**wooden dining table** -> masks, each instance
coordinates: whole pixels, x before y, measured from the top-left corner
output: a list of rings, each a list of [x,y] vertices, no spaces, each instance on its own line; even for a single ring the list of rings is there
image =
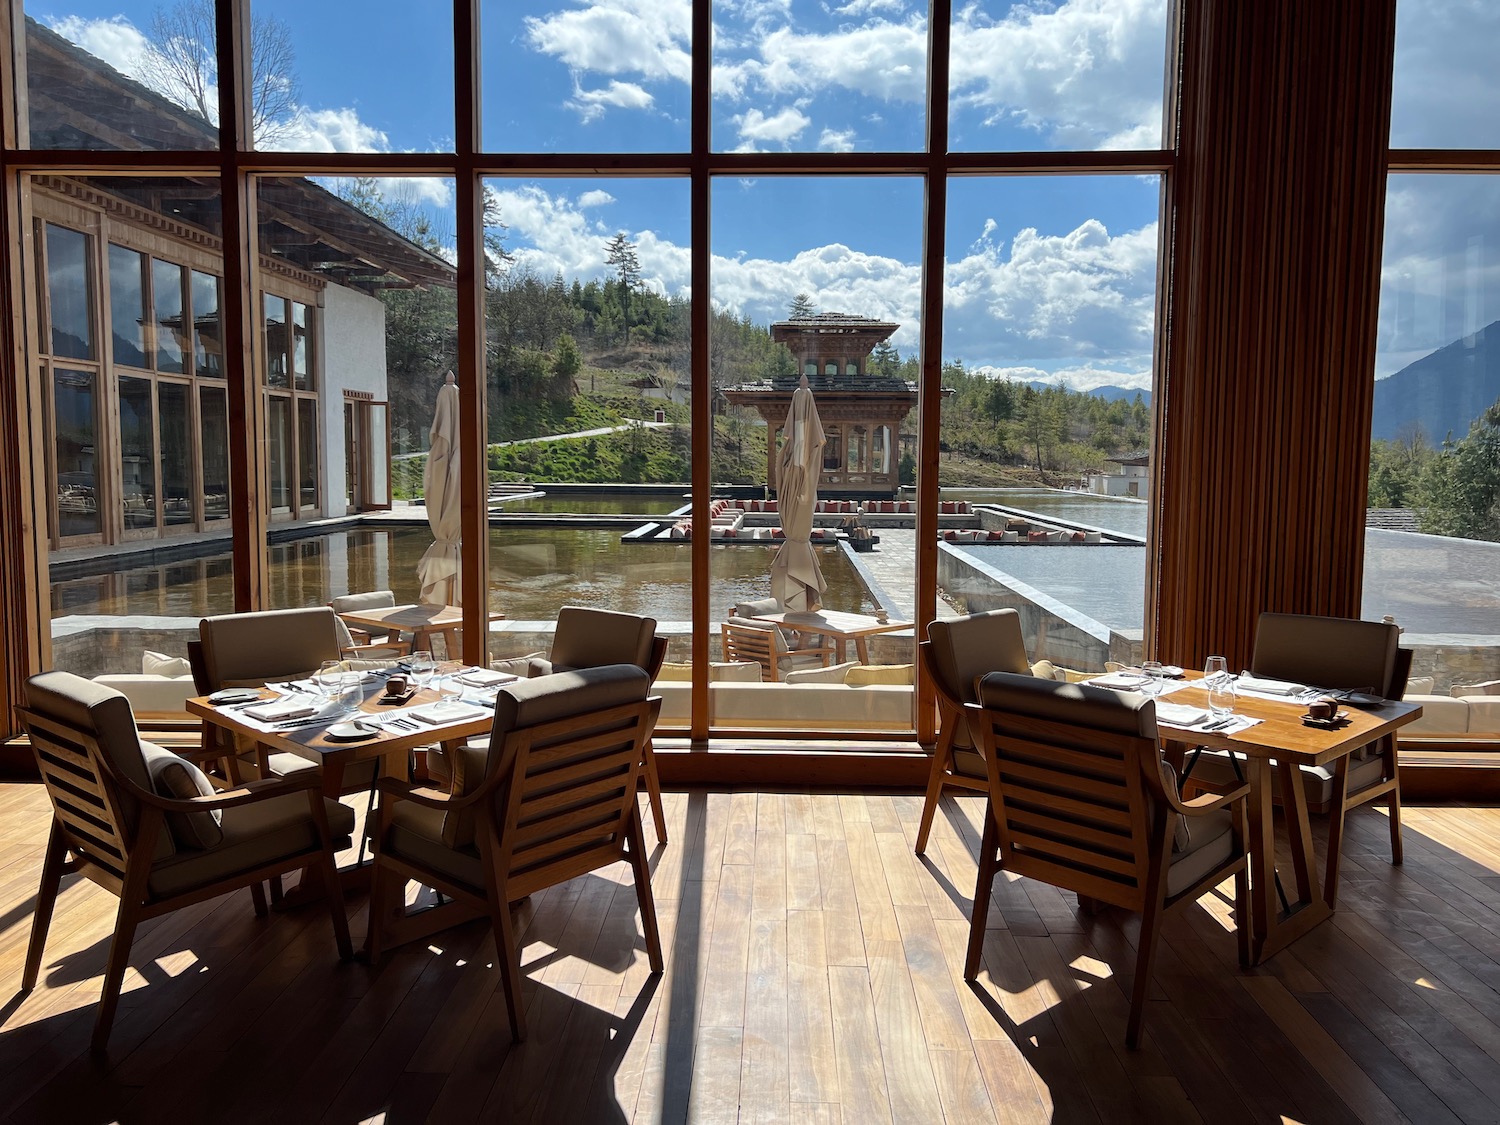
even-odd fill
[[[410,751],[437,743],[452,753],[468,738],[489,734],[492,723],[492,711],[435,725],[410,718],[411,727],[382,725],[369,737],[356,740],[342,740],[329,735],[329,728],[366,714],[386,722],[411,709],[439,701],[436,691],[420,691],[402,705],[393,705],[383,696],[383,682],[373,677],[364,687],[358,711],[329,716],[325,722],[267,727],[246,717],[240,705],[216,706],[206,696],[188,699],[187,712],[265,748],[267,752],[291,752],[320,767],[322,794],[336,801],[344,794],[346,770],[353,764],[374,759],[380,760],[379,776],[407,777]],[[339,868],[340,879],[346,890],[361,886],[368,882],[368,864]],[[278,694],[265,688],[260,694],[268,702]],[[293,901],[308,894],[299,891]]]
[[[842,663],[846,658],[846,642],[853,641],[859,663],[869,664],[867,638],[873,635],[904,630],[913,628],[913,622],[885,620],[872,616],[840,611],[820,610],[815,612],[781,612],[757,614],[753,619],[772,622],[785,630],[830,638],[834,642],[838,661]]]
[[[1183,748],[1196,745],[1235,752],[1244,761],[1245,781],[1249,785],[1247,843],[1251,855],[1252,963],[1260,963],[1331,916],[1335,907],[1327,880],[1319,880],[1305,790],[1297,766],[1334,766],[1338,760],[1420,718],[1420,704],[1389,700],[1368,710],[1346,705],[1347,722],[1335,729],[1303,725],[1306,702],[1240,695],[1235,702],[1234,713],[1262,720],[1255,725],[1231,733],[1173,728],[1160,723],[1158,729],[1163,742],[1178,744],[1173,756],[1180,768]],[[1278,907],[1276,887],[1277,841],[1273,823],[1273,780],[1277,776],[1286,824],[1289,862],[1296,894],[1283,910]],[[1207,708],[1207,692],[1198,673],[1187,674],[1192,682],[1169,695],[1169,702]],[[1343,833],[1331,830],[1327,871],[1337,873]],[[1343,795],[1335,792],[1330,817],[1342,817]]]
[[[338,616],[347,624],[374,634],[383,634],[392,638],[404,632],[413,634],[413,650],[432,650],[434,637],[443,636],[448,659],[457,659],[459,655],[458,631],[463,627],[463,607],[454,605],[407,604],[381,608],[374,608],[341,612]],[[504,613],[492,612],[486,616],[489,621],[503,620]]]

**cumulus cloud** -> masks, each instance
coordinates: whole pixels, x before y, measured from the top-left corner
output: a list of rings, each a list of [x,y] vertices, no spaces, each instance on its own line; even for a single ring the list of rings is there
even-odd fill
[[[577,111],[583,123],[590,123],[602,117],[609,108],[648,110],[654,103],[654,97],[642,87],[634,83],[612,80],[604,88],[589,90],[577,87],[566,105]]]
[[[574,71],[607,75],[634,74],[649,80],[691,81],[691,0],[593,0],[586,6],[525,19],[526,41],[536,51],[556,58]]]
[[[603,207],[615,201],[615,197],[607,191],[601,189],[583,192],[578,198],[577,205],[583,209]]]
[[[49,28],[126,75],[139,80],[143,73],[145,63],[151,53],[151,45],[146,36],[122,14],[108,18],[91,20],[75,15],[47,21]]]
[[[820,133],[819,148],[826,151],[843,152],[853,152],[856,135],[855,130],[837,130],[826,128]]]
[[[759,109],[752,109],[732,119],[738,128],[742,148],[757,145],[761,142],[784,146],[801,134],[811,122],[807,116],[795,107],[788,107],[768,116]]]

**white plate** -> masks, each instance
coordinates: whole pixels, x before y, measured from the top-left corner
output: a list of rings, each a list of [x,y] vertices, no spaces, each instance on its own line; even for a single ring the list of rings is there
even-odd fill
[[[335,724],[327,728],[324,733],[325,737],[337,741],[355,741],[373,737],[381,732],[379,726],[360,721],[348,721]]]

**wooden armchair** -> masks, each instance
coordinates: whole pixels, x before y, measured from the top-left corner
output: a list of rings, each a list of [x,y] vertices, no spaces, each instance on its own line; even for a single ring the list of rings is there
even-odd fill
[[[928,640],[918,643],[920,658],[935,687],[939,716],[939,736],[934,750],[915,851],[924,855],[934,817],[944,786],[951,785],[973,792],[985,792],[988,783],[984,762],[967,725],[963,705],[973,702],[976,679],[992,670],[1027,674],[1030,667],[1017,611],[1006,609],[936,620],[928,628]]]
[[[336,622],[341,650],[346,657],[357,658],[396,657],[410,654],[413,642],[402,639],[400,629],[385,630],[383,636],[366,629],[351,626],[337,616]],[[328,605],[336,615],[348,612],[393,608],[396,604],[393,591],[385,590],[344,595],[331,599]]]
[[[627,858],[633,868],[649,964],[658,973],[663,965],[636,790],[645,748],[660,708],[660,698],[648,697],[649,679],[640,667],[621,664],[518,681],[499,691],[493,731],[487,746],[465,747],[455,758],[448,792],[415,788],[390,778],[380,780],[367,952],[375,962],[384,949],[481,916],[492,921],[512,1031],[518,1040],[525,1035],[519,960],[510,907],[532,893]],[[416,915],[405,913],[404,886],[412,880],[441,892],[451,901]]]
[[[791,648],[783,631],[772,622],[733,617],[721,624],[723,657],[726,662],[755,662],[760,664],[769,682],[782,682],[790,672],[830,665],[835,654],[835,646],[825,638],[821,644]]]
[[[976,702],[965,705],[968,723],[987,761],[989,791],[964,976],[973,980],[980,965],[992,880],[1002,869],[1076,892],[1082,905],[1110,904],[1143,914],[1126,1036],[1127,1047],[1137,1047],[1161,920],[1167,912],[1190,904],[1232,874],[1240,965],[1249,963],[1249,921],[1245,848],[1248,785],[1184,802],[1178,797],[1175,775],[1160,757],[1153,700],[1137,695],[1007,673],[992,673],[979,680]]]
[[[22,982],[23,994],[34,989],[62,876],[79,873],[120,898],[91,1046],[97,1054],[107,1045],[135,930],[142,921],[248,886],[257,915],[266,915],[261,881],[304,866],[318,869],[325,889],[338,887],[332,856],[354,830],[353,811],[320,796],[317,774],[310,772],[215,793],[202,773],[183,758],[139,738],[128,701],[122,694],[67,672],[46,672],[28,680],[26,706],[18,709],[54,810]],[[327,903],[340,956],[347,960],[352,954],[341,896],[329,892]]]

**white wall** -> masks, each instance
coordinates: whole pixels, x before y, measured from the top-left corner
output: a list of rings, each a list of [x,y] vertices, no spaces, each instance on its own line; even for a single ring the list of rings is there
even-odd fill
[[[358,291],[330,284],[325,288],[318,322],[322,381],[320,399],[323,487],[323,515],[344,515],[345,452],[343,422],[344,403],[343,392],[347,389],[372,393],[376,401],[386,400],[385,310],[379,299]]]

